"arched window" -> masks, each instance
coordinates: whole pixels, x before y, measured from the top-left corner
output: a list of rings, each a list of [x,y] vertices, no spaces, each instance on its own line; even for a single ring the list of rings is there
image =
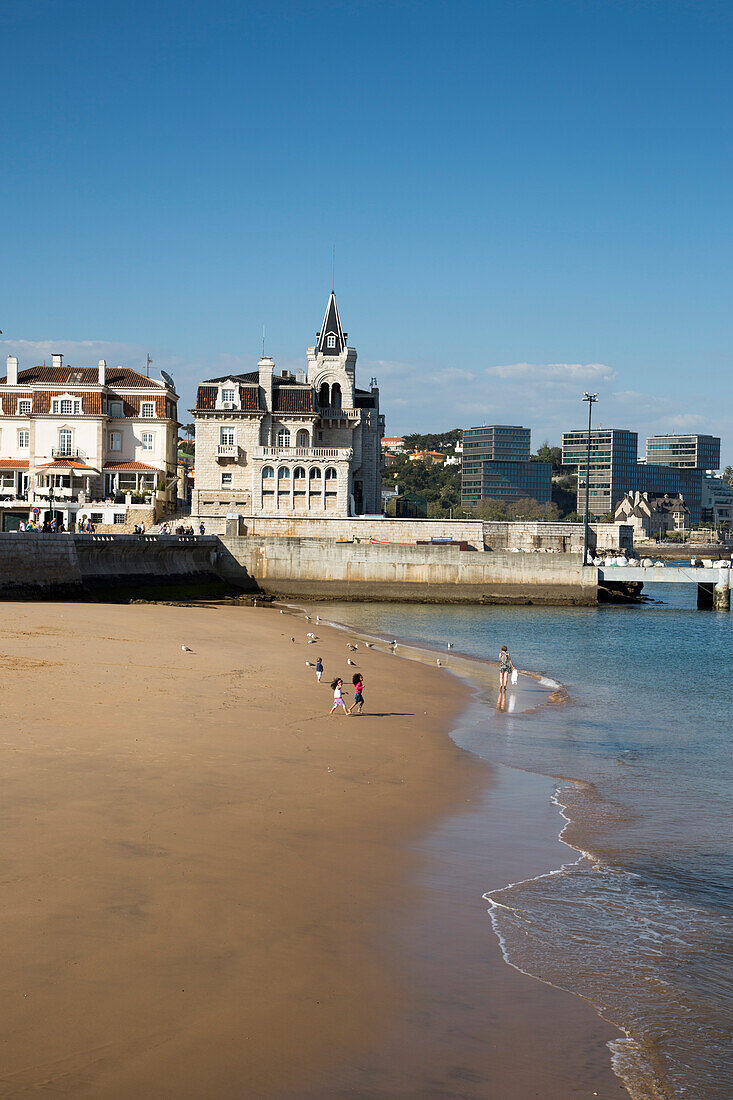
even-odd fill
[[[294,479],[305,479],[306,473],[305,468],[301,467],[296,467],[294,471]]]
[[[277,434],[277,445],[279,448],[290,447],[290,431],[286,428],[281,428]]]
[[[310,480],[321,480],[321,469],[317,467],[312,467],[310,470]]]
[[[319,405],[323,408],[329,407],[330,403],[330,389],[328,383],[324,382],[321,386],[319,392]]]
[[[280,467],[278,470],[278,481],[286,480],[290,480],[290,472],[289,468],[285,467]]]
[[[334,383],[332,387],[331,400],[332,407],[338,409],[342,408],[342,397],[341,388],[338,383]]]
[[[310,439],[309,432],[304,429],[298,431],[297,436],[297,447],[305,448],[309,447],[310,443]]]
[[[336,468],[330,467],[325,470],[325,476],[326,480],[333,480],[337,478],[337,472]]]
[[[265,466],[262,471],[262,476],[263,480],[266,479],[274,478],[275,475],[274,468],[270,466]]]

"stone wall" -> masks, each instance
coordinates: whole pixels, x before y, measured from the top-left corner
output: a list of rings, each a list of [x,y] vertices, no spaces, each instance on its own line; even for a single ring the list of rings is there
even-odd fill
[[[454,602],[594,605],[597,601],[597,569],[582,567],[580,555],[539,555],[500,553],[476,553],[438,545],[376,545],[365,542],[357,544],[307,538],[222,537],[217,565],[220,575],[237,583],[239,576],[256,583],[266,593],[279,597],[320,599],[391,600],[429,602]]]
[[[311,538],[218,537],[180,538],[176,536],[121,536],[20,533],[0,535],[0,595],[4,598],[83,598],[90,592],[103,598],[106,591],[127,587],[132,592],[147,584],[206,584],[223,581],[234,588],[296,599],[402,600],[406,601],[594,605],[597,601],[598,570],[583,567],[579,555],[512,554],[507,552],[479,553],[442,545],[399,545],[343,542]]]
[[[147,584],[156,585],[220,580],[216,567],[220,543],[216,538],[180,539],[175,536],[153,537],[87,535],[28,533],[0,533],[0,597],[7,599],[37,599],[86,598],[89,592],[124,586],[137,587]],[[255,588],[243,570],[238,585],[245,589]]]
[[[485,544],[495,550],[514,549],[530,550],[541,548],[570,553],[582,553],[584,542],[584,523],[525,522],[516,521],[512,522],[483,522]],[[633,550],[633,528],[631,524],[591,523],[589,543],[592,552],[618,549]]]
[[[0,533],[0,592],[5,599],[79,597],[83,592],[83,583],[73,536],[43,534],[39,532],[22,533]]]
[[[282,537],[376,541],[413,544],[437,538],[467,543],[477,550],[550,549],[572,553],[581,553],[583,548],[583,523],[484,522],[479,520],[393,519],[378,517],[323,518],[275,517],[257,517],[241,513],[241,533],[249,536]],[[630,526],[615,524],[592,524],[591,547],[594,536],[601,549],[633,548],[633,535]],[[192,514],[190,521],[197,530],[200,522],[204,522],[207,534],[225,534],[226,522],[223,515],[216,516]]]

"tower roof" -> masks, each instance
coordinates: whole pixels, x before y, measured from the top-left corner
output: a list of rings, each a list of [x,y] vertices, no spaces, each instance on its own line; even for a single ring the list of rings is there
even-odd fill
[[[327,356],[338,356],[346,346],[346,336],[343,331],[341,324],[334,291],[332,289],[327,305],[321,330],[317,335],[317,344],[316,351]]]

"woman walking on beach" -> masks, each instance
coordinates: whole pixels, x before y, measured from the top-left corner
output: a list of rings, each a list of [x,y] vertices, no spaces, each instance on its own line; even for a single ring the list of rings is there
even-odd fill
[[[515,668],[506,645],[503,645],[500,652],[499,659],[500,692],[506,691],[509,679],[510,672]]]
[[[345,715],[348,715],[343,698],[343,683],[342,679],[338,678],[332,681],[331,686],[334,692],[334,703],[329,715],[331,715],[340,708],[342,709]]]
[[[359,673],[355,673],[352,678],[355,692],[353,705],[348,711],[349,716],[358,706],[358,713],[361,714],[364,705],[363,692],[363,676]]]
[[[321,683],[322,676],[324,669],[322,657],[318,657],[316,664],[316,675],[318,683]]]

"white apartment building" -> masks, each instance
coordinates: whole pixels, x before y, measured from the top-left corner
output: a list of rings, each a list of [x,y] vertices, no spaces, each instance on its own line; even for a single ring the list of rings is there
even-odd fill
[[[307,372],[276,371],[273,359],[263,356],[253,372],[210,379],[199,384],[194,415],[196,430],[195,480],[191,513],[202,519],[221,519],[229,513],[247,517],[345,517],[364,514],[381,514],[381,438],[385,425],[379,409],[379,391],[373,378],[367,391],[356,386],[356,350],[348,346],[332,291],[316,345],[307,349]]]
[[[17,357],[8,356],[6,378],[0,378],[0,514],[3,531],[16,529],[22,520],[51,518],[52,514],[71,529],[79,514],[94,515],[98,523],[127,523],[129,505],[148,502],[160,513],[176,505],[177,420],[177,395],[173,386],[124,367],[108,368],[104,359],[94,368],[64,366],[62,354],[53,354],[51,364],[19,370]]]

